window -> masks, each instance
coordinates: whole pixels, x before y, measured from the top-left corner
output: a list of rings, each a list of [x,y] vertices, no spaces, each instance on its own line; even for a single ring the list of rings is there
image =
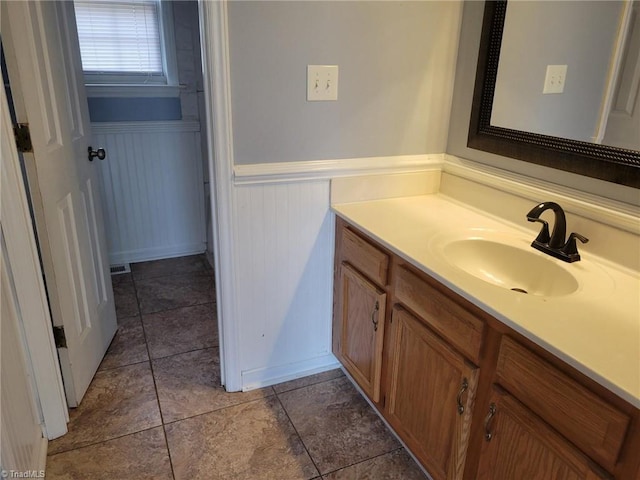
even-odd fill
[[[143,87],[177,85],[175,61],[175,50],[173,38],[173,24],[170,4],[164,4],[158,0],[74,0],[74,6],[85,81],[90,91],[96,85],[110,85],[121,95],[125,85]]]

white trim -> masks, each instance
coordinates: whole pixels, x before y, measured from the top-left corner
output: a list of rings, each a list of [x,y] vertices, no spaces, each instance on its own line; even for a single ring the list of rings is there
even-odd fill
[[[109,254],[109,261],[110,265],[125,263],[132,263],[190,255],[200,254],[206,252],[206,242],[190,244],[176,246],[151,248],[113,252]]]
[[[327,354],[314,358],[290,364],[273,367],[261,368],[242,372],[243,386],[243,391],[248,391],[259,388],[265,387],[319,373],[338,368],[341,366],[333,354],[327,352]]]
[[[201,128],[199,121],[141,121],[139,122],[92,122],[91,127],[93,135],[94,134],[139,133],[178,132],[199,132]]]
[[[238,185],[251,184],[330,179],[340,177],[394,173],[402,173],[441,169],[445,154],[421,154],[413,155],[357,158],[286,162],[261,164],[235,165],[234,170],[234,183]]]
[[[186,88],[178,85],[132,84],[85,84],[87,97],[91,98],[100,97],[116,98],[127,97],[179,97],[181,88]]]
[[[226,0],[213,2],[199,0],[202,42],[201,40],[207,124],[207,132],[211,132],[208,143],[208,157],[211,180],[211,209],[212,215],[218,319],[220,334],[220,353],[222,381],[228,391],[239,391],[242,387],[239,352],[239,329],[235,302],[237,287],[235,257],[235,231],[234,227],[235,211],[232,180],[233,176],[233,147],[231,93],[227,4]]]
[[[46,467],[47,456],[48,444],[48,440],[45,436],[41,440],[38,451],[37,464],[37,471],[45,471]]]
[[[550,183],[530,177],[474,162],[472,166],[463,159],[450,155],[446,155],[446,160],[443,166],[443,172],[462,177],[499,190],[538,202],[542,200],[553,200],[561,204],[565,210],[592,220],[639,235],[640,231],[640,207],[595,195],[559,185]]]
[[[174,86],[178,84],[178,72],[177,55],[175,37],[173,8],[174,2],[168,2],[165,0],[160,0],[160,16],[159,16],[161,32],[161,41],[163,53],[163,65],[167,86]]]
[[[37,394],[43,417],[45,436],[50,439],[58,437],[67,432],[68,413],[56,349],[54,344],[51,319],[30,214],[17,151],[15,145],[7,100],[3,89],[1,95],[2,154],[0,155],[2,164],[1,185],[2,196],[1,209],[1,217],[8,255],[14,263],[13,273],[19,305],[21,309],[27,347],[32,365]]]
[[[610,63],[607,79],[606,87],[600,111],[598,123],[592,141],[599,144],[602,142],[605,135],[610,111],[614,100],[616,88],[620,74],[621,65],[629,31],[629,26],[631,18],[632,4],[632,0],[624,0],[625,2],[616,39],[614,44],[613,53]]]

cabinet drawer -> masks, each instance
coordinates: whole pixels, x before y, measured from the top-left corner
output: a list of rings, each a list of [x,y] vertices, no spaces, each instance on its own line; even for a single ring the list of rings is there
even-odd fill
[[[342,250],[341,252],[343,261],[347,262],[362,273],[371,280],[380,286],[386,286],[388,281],[389,256],[366,241],[347,228],[342,229]]]
[[[484,325],[483,321],[429,284],[428,282],[411,271],[403,267],[399,267],[394,281],[395,293],[396,298],[407,307],[412,310],[434,330],[449,342],[468,358],[478,364],[483,335]]]
[[[592,458],[611,470],[616,464],[630,419],[627,415],[621,412],[546,361],[539,357],[508,337],[502,338],[496,373],[497,381],[512,394]]]

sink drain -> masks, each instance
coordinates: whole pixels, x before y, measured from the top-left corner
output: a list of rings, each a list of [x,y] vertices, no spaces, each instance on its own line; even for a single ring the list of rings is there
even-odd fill
[[[526,294],[528,294],[529,293],[525,290],[520,288],[511,288],[512,291],[521,293]]]

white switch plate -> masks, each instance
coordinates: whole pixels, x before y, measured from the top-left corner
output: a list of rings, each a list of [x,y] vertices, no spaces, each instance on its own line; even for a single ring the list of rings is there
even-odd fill
[[[307,101],[336,101],[338,98],[338,65],[307,65]]]
[[[547,65],[543,94],[563,93],[566,81],[567,65]]]

